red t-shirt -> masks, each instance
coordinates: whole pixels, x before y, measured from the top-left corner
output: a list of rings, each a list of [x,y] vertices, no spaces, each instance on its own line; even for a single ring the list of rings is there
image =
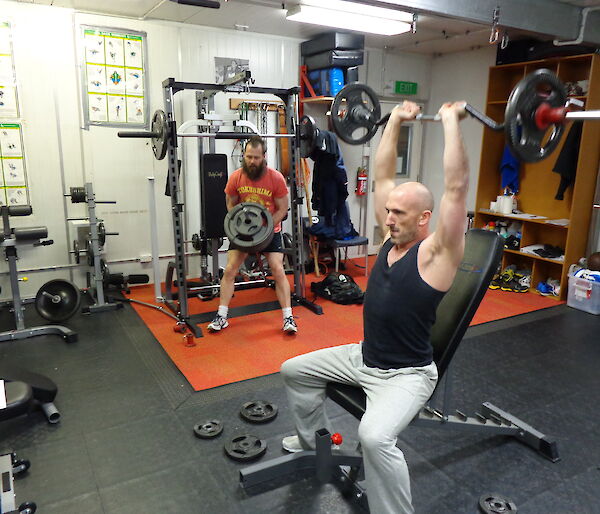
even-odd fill
[[[286,197],[288,193],[285,179],[281,173],[271,167],[267,167],[260,179],[252,180],[244,173],[242,168],[238,168],[230,175],[224,191],[228,196],[239,197],[239,202],[253,202],[265,206],[273,215],[277,209],[274,199]],[[281,229],[281,222],[274,228],[274,232],[279,232]]]

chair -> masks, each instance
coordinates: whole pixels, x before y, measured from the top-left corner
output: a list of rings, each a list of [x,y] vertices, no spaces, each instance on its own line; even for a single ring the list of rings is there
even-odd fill
[[[464,256],[452,286],[438,307],[436,321],[432,329],[431,338],[440,379],[434,395],[439,392],[442,377],[447,378],[448,366],[484,295],[501,258],[503,247],[503,240],[495,233],[474,228],[467,233]],[[362,456],[357,452],[331,452],[331,435],[325,430],[318,430],[316,434],[316,450],[299,452],[254,465],[240,470],[240,484],[244,487],[251,487],[306,468],[313,468],[317,477],[322,483],[335,481],[341,483],[361,505],[368,508],[366,492],[358,483],[363,475]],[[459,411],[451,415],[447,410],[450,400],[449,381],[444,389],[444,405],[441,411],[426,405],[412,423],[416,425],[432,426],[498,434],[511,435],[537,450],[553,462],[559,461],[557,443],[514,416],[487,402],[482,404],[481,411],[474,417],[469,417]],[[366,407],[366,397],[362,388],[336,383],[328,383],[326,390],[327,396],[340,405],[358,419],[364,414]]]
[[[343,240],[332,239],[325,241],[327,245],[334,249],[336,257],[335,271],[339,272],[340,253],[341,249],[345,249],[345,255],[344,260],[347,260],[348,249],[349,247],[360,246],[365,246],[365,276],[368,276],[368,247],[369,241],[367,237],[361,236],[357,236],[351,239]]]

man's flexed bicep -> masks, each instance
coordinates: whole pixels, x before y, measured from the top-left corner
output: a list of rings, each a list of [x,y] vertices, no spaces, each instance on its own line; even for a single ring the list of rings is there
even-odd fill
[[[389,194],[395,186],[396,169],[398,156],[397,151],[398,139],[400,132],[401,122],[414,119],[420,110],[419,106],[412,102],[404,101],[402,105],[395,106],[392,111],[381,138],[375,157],[375,171],[374,175],[375,187],[375,200],[374,204],[376,219],[382,231],[385,233],[386,229],[385,221],[387,216],[386,205]]]

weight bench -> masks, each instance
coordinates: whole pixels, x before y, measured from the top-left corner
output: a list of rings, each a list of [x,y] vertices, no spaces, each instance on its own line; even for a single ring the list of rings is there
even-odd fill
[[[438,368],[439,382],[431,398],[439,394],[441,379],[445,379],[443,406],[441,410],[431,407],[431,400],[414,419],[412,423],[416,425],[450,427],[495,435],[500,434],[511,435],[535,449],[554,463],[559,460],[556,442],[549,439],[544,435],[517,418],[487,402],[482,404],[481,411],[474,417],[470,417],[457,410],[455,414],[448,413],[450,402],[450,383],[447,372],[451,360],[479,305],[496,270],[503,251],[503,240],[495,233],[478,229],[474,229],[467,232],[464,256],[452,286],[439,305],[431,335],[435,361]],[[314,469],[317,477],[321,482],[338,482],[363,506],[368,509],[366,492],[357,482],[363,479],[364,475],[361,455],[356,452],[331,451],[331,435],[324,429],[316,432],[316,450],[285,455],[263,463],[259,463],[240,470],[240,483],[243,488],[251,487],[303,469]],[[364,414],[366,407],[366,396],[361,388],[337,383],[327,383],[326,395],[358,419]]]

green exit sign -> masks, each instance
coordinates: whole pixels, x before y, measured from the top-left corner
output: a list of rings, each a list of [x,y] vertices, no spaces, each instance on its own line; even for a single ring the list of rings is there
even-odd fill
[[[418,84],[413,82],[399,81],[395,81],[395,93],[401,95],[416,95],[417,93]]]

